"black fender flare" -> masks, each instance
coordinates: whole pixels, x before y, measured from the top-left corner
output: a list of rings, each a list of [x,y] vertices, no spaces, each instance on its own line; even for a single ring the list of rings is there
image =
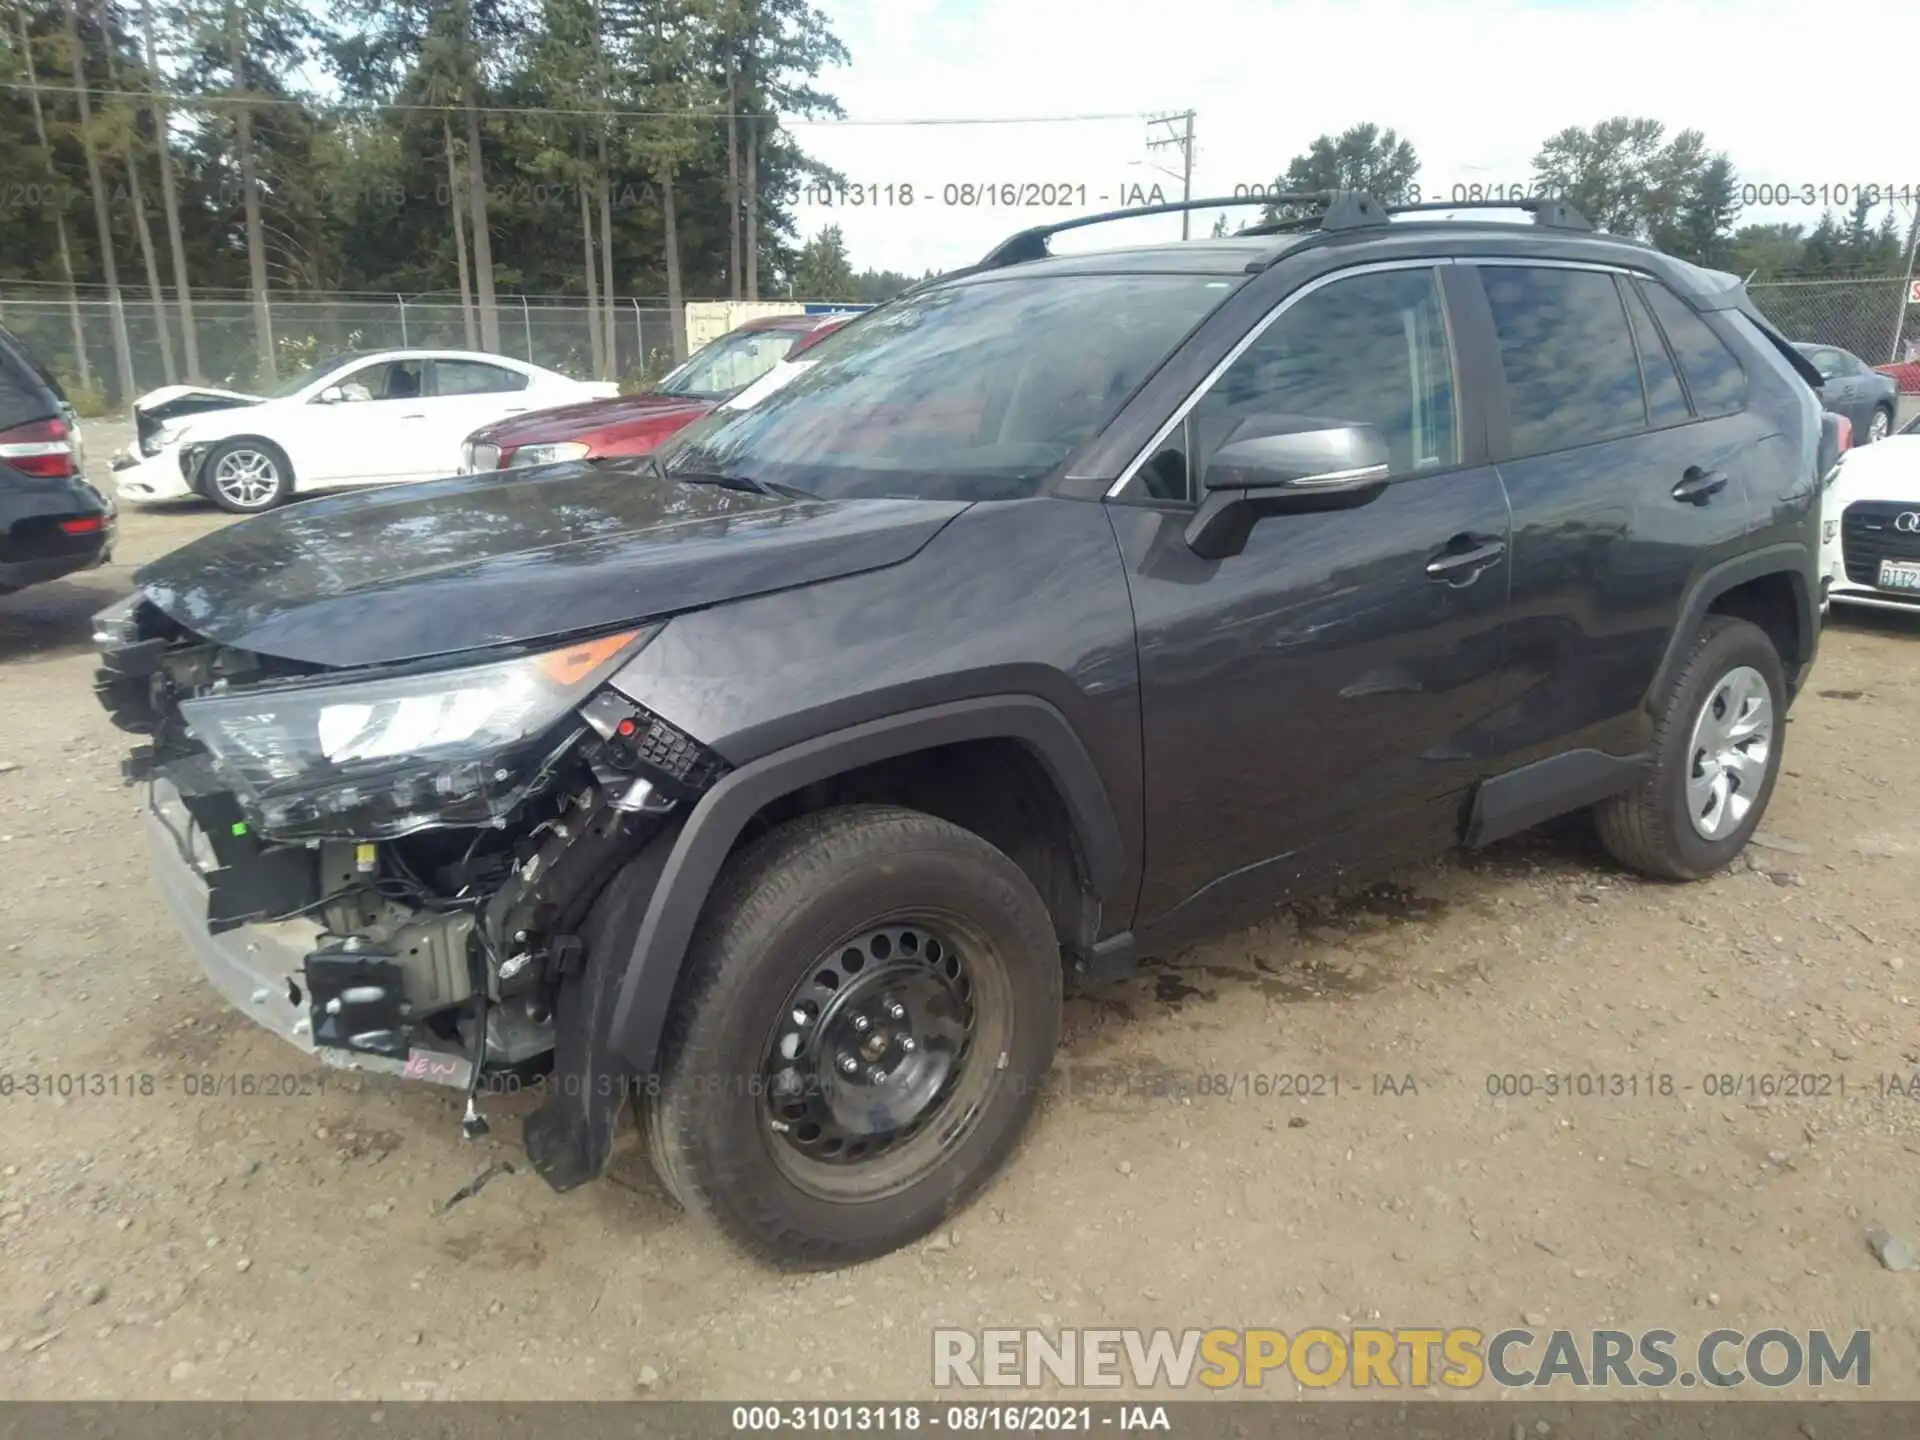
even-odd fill
[[[1795,541],[1774,544],[1727,560],[1706,570],[1688,593],[1664,656],[1643,705],[1650,716],[1665,695],[1669,693],[1678,670],[1685,663],[1713,602],[1740,585],[1771,574],[1786,574],[1795,592],[1795,618],[1803,666],[1812,659],[1820,628],[1818,582],[1809,580],[1816,572],[1816,551],[1807,544]]]
[[[974,740],[1010,739],[1025,745],[1047,770],[1066,806],[1080,849],[1080,861],[1095,895],[1105,900],[1124,871],[1125,855],[1118,821],[1101,775],[1080,738],[1057,707],[1032,695],[999,695],[964,700],[906,712],[834,731],[762,756],[727,774],[701,797],[675,834],[620,976],[610,1019],[612,1044],[635,1075],[652,1074],[668,1009],[693,931],[720,870],[751,818],[767,804],[806,786],[859,767],[938,746]]]

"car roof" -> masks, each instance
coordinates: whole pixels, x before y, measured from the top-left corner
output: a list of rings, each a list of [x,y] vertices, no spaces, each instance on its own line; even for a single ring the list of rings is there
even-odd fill
[[[359,352],[355,358],[406,357],[441,359],[458,359],[500,364],[512,367],[535,368],[530,362],[511,356],[490,352],[449,348],[425,347],[393,347],[377,351]]]
[[[1329,230],[1306,226],[1297,231],[1162,242],[1046,255],[967,267],[928,282],[927,289],[1021,277],[1110,274],[1171,274],[1242,276],[1265,270],[1294,253],[1318,248],[1362,253],[1378,247],[1397,257],[1418,257],[1431,245],[1435,258],[1473,249],[1478,242],[1494,241],[1502,254],[1537,252],[1544,258],[1625,263],[1654,273],[1684,293],[1700,309],[1746,308],[1745,288],[1737,275],[1697,266],[1639,240],[1589,229],[1442,214],[1393,214],[1390,223]]]

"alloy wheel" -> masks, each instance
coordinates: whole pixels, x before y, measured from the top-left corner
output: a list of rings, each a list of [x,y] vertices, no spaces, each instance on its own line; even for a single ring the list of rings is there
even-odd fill
[[[280,475],[274,460],[265,453],[250,449],[238,449],[221,456],[215,467],[212,483],[217,492],[237,508],[255,509],[265,507],[277,494],[280,487]]]
[[[1885,410],[1876,410],[1870,422],[1868,429],[1869,444],[1886,438],[1890,430],[1890,422]]]
[[[1770,758],[1775,721],[1772,696],[1764,676],[1751,667],[1741,666],[1729,671],[1713,686],[1695,721],[1690,746],[1691,761],[1686,784],[1688,812],[1696,833],[1710,842],[1722,839],[1741,826],[1763,788]]]

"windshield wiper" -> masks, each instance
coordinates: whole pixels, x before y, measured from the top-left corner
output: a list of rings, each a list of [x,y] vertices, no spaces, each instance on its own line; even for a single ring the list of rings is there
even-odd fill
[[[780,498],[815,499],[812,493],[796,487],[761,480],[737,473],[722,471],[706,471],[694,469],[669,471],[655,464],[668,480],[694,484],[710,484]]]

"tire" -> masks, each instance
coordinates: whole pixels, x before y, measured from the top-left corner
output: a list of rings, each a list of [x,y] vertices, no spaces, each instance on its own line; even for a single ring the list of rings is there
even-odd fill
[[[1868,430],[1864,442],[1870,444],[1886,438],[1891,432],[1894,418],[1892,410],[1885,406],[1878,406],[1870,418]]]
[[[241,514],[260,513],[282,504],[293,494],[293,471],[284,451],[270,442],[250,436],[224,441],[209,453],[200,467],[200,485],[204,494],[223,510]],[[223,478],[223,470],[234,472]]]
[[[1698,880],[1724,868],[1741,852],[1764,815],[1779,772],[1784,739],[1786,686],[1780,657],[1768,635],[1752,623],[1731,617],[1711,615],[1656,715],[1652,769],[1634,789],[1595,806],[1597,829],[1603,845],[1621,864],[1651,877],[1672,880]],[[1763,689],[1766,712],[1764,755],[1753,739],[1718,739],[1721,754],[1738,749],[1748,760],[1727,774],[1732,783],[1718,806],[1706,781],[1719,767],[1700,757],[1715,750],[1722,716],[1738,712],[1737,695],[1742,686],[1757,700]]]
[[[917,811],[861,804],[813,813],[762,836],[728,861],[695,934],[664,1037],[662,1066],[642,1105],[650,1152],[663,1183],[686,1210],[715,1224],[745,1251],[784,1270],[833,1269],[889,1253],[927,1234],[968,1203],[1005,1163],[1026,1129],[1051,1064],[1061,1025],[1062,962],[1050,915],[1029,879],[1007,856],[971,832]],[[862,1139],[892,1102],[909,1115],[908,1094],[932,1095],[936,1104],[888,1145]],[[798,1099],[775,1088],[799,1070],[809,1081]],[[964,1010],[966,1044],[956,1043],[954,1007]],[[862,1069],[850,1080],[841,1069],[851,1058]],[[949,1063],[944,1085],[928,1079]],[[854,1025],[879,1018],[856,1039]]]

